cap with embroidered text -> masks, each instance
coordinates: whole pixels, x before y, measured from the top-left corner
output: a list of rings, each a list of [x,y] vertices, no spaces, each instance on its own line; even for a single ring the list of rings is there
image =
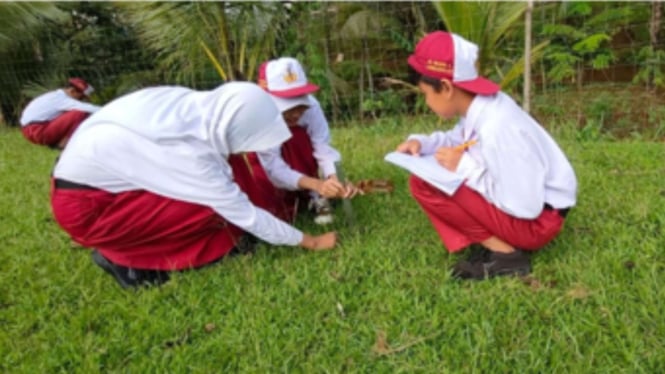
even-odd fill
[[[319,90],[319,86],[307,81],[306,75],[301,65],[295,58],[287,57],[283,57],[278,59],[268,61],[262,64],[259,69],[259,84],[267,91],[273,95],[284,98],[291,98],[313,93]]]
[[[500,86],[486,78],[479,76],[476,66],[476,61],[478,57],[478,46],[456,34],[441,31],[437,31],[429,34],[419,41],[415,48],[414,53],[408,57],[408,64],[420,74],[433,78],[448,79],[456,86],[470,92],[482,95],[492,95],[500,91]]]

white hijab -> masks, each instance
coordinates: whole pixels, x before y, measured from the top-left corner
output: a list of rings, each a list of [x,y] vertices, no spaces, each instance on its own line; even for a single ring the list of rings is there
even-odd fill
[[[290,133],[285,125],[279,112],[268,95],[255,84],[242,82],[231,82],[223,85],[212,91],[195,91],[184,87],[170,86],[147,88],[114,100],[83,123],[87,127],[109,124],[125,128],[157,144],[168,144],[176,139],[186,139],[200,141],[207,149],[225,157],[232,153],[249,152],[263,150],[282,143],[290,137]]]

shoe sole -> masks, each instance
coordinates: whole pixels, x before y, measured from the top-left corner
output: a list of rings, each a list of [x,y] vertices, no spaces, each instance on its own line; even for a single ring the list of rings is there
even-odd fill
[[[314,222],[317,224],[321,225],[330,224],[333,222],[333,218],[332,215],[320,215],[322,216],[317,216],[314,218]]]
[[[486,278],[484,279],[487,279],[499,276],[525,276],[531,273],[531,269],[529,268],[520,268],[522,269],[512,270],[499,271],[493,274],[486,274]]]
[[[497,277],[504,276],[525,276],[531,273],[531,267],[527,268],[524,268],[498,271],[492,274],[486,273],[480,277],[476,277],[468,273],[457,274],[453,271],[452,277],[457,279],[464,280],[486,280]]]

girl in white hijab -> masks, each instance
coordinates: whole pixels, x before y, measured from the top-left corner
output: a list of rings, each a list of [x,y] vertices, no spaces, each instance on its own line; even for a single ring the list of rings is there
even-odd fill
[[[93,260],[116,278],[123,287],[162,283],[168,279],[168,271],[198,267],[214,261],[235,250],[242,250],[243,231],[275,245],[298,245],[311,250],[331,249],[336,245],[336,235],[332,232],[317,236],[305,234],[252,204],[234,181],[234,175],[226,159],[232,154],[261,151],[277,146],[289,138],[290,134],[278,110],[269,95],[253,83],[226,83],[213,91],[196,91],[182,87],[159,87],[144,89],[116,99],[88,118],[73,135],[55,167],[53,175],[52,207],[57,222],[74,240],[87,247],[94,247]]]

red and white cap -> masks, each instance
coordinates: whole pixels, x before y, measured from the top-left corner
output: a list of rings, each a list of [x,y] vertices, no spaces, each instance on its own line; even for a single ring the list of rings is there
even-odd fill
[[[307,77],[301,65],[295,58],[287,57],[271,60],[263,63],[259,68],[258,84],[271,94],[278,108],[282,112],[300,105],[310,105],[309,94],[313,93],[319,90],[319,86],[307,81]]]
[[[87,82],[81,78],[74,77],[74,78],[69,78],[68,83],[86,96],[90,96],[94,91],[94,87]]]
[[[449,79],[456,86],[470,92],[482,95],[492,95],[501,90],[499,85],[483,77],[479,76],[476,66],[478,54],[478,46],[458,35],[441,31],[437,31],[429,34],[419,41],[413,54],[409,56],[408,61],[409,65],[422,75],[434,78]]]

